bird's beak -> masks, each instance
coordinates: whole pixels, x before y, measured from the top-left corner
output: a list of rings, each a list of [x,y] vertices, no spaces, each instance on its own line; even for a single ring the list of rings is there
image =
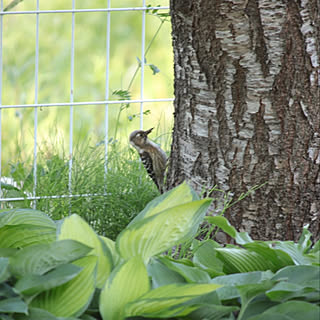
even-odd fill
[[[151,129],[145,131],[146,136],[147,135],[151,133],[151,131],[155,128],[151,128]]]

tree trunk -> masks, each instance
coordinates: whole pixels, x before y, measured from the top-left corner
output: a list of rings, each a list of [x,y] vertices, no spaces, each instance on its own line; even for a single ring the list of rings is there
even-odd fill
[[[226,211],[226,217],[239,230],[246,230],[255,239],[298,239],[304,225],[308,223],[315,237],[319,237],[320,199],[320,76],[319,62],[320,49],[320,29],[319,25],[320,3],[316,0],[171,0],[171,9],[175,78],[175,110],[173,140],[167,182],[170,188],[186,179],[196,190],[209,189],[215,185],[226,192],[230,192],[235,199],[256,185],[268,183]]]

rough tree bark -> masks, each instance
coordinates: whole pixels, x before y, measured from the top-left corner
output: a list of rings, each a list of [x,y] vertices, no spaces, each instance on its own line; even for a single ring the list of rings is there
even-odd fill
[[[298,239],[303,225],[309,223],[314,236],[319,237],[320,199],[320,75],[319,63],[320,49],[320,28],[319,23],[320,3],[316,0],[171,0],[171,9],[175,78],[175,110],[173,140],[167,180],[170,188],[186,179],[195,189],[210,188],[215,185],[227,192],[232,192],[235,198],[252,187],[267,182],[265,186],[229,209],[226,216],[237,229],[249,231],[252,237],[258,239]]]

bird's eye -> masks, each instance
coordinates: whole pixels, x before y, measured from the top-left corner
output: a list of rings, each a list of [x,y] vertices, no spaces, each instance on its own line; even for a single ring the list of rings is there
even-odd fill
[[[138,133],[137,132],[136,137],[141,137],[141,135],[142,134]]]

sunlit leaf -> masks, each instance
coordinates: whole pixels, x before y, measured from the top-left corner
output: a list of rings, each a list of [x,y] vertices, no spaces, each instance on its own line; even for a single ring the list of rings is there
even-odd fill
[[[269,261],[265,260],[264,257],[255,252],[251,252],[247,250],[243,249],[229,248],[216,248],[218,258],[224,263],[224,271],[227,273],[250,272],[251,271],[262,271],[270,269],[270,265]]]
[[[56,229],[55,223],[47,215],[42,212],[37,210],[27,209],[14,209],[6,211],[0,213],[0,228],[7,225],[13,226],[14,225],[30,225],[35,226],[52,228]]]
[[[189,240],[196,234],[198,227],[204,216],[211,202],[209,199],[204,199],[187,203],[171,208],[138,221],[131,225],[121,232],[117,239],[116,243],[118,251],[124,259],[137,255],[141,255],[146,262],[150,257],[163,252],[178,244]]]
[[[74,214],[64,219],[58,230],[58,239],[71,239],[76,240],[92,248],[91,254],[95,254],[98,258],[97,281],[98,288],[101,288],[109,275],[111,271],[113,265],[112,256],[108,248],[84,219],[83,220],[79,215]]]
[[[57,317],[45,310],[37,308],[29,308],[28,311],[28,315],[24,315],[19,317],[19,320],[79,320],[78,318],[72,317]]]
[[[41,293],[32,300],[30,305],[33,307],[44,309],[56,316],[63,317],[78,316],[83,313],[88,306],[95,290],[96,284],[96,274],[97,256],[87,256],[74,262],[75,265],[83,268],[81,272],[73,279],[62,285],[47,291]]]
[[[138,298],[150,289],[150,284],[147,271],[143,261],[138,255],[128,260],[112,271],[112,272],[101,292],[100,299],[100,310],[103,320],[119,320],[124,319],[124,308],[126,304]]]
[[[50,243],[56,240],[56,229],[51,227],[36,226],[32,225],[24,224],[19,225],[11,225],[5,226],[0,229],[0,246],[3,248],[22,248],[33,245],[37,244],[46,243]]]
[[[274,272],[288,265],[293,265],[294,263],[290,256],[285,252],[281,250],[273,248],[271,244],[266,242],[260,241],[255,241],[253,242],[244,244],[243,247],[244,247],[250,251],[256,252],[258,254],[264,258],[268,263],[269,269]]]
[[[40,211],[28,209],[14,209],[0,212],[0,248],[20,248],[38,243],[48,243],[53,242],[56,238],[56,224],[46,215]]]
[[[210,284],[171,284],[169,285],[162,286],[148,292],[135,301],[127,305],[125,309],[125,314],[127,317],[132,316],[158,317],[183,316],[188,314],[197,309],[199,306],[192,304],[188,305],[188,302],[201,295],[203,295],[213,291],[220,287],[220,285]]]
[[[120,262],[121,258],[119,255],[119,254],[116,249],[115,242],[112,240],[108,238],[103,236],[99,236],[100,238],[105,244],[109,250],[112,256],[113,264],[114,266],[118,264]]]
[[[138,221],[156,214],[167,209],[190,202],[194,200],[199,200],[199,196],[195,192],[186,182],[184,182],[175,188],[155,198],[155,199],[148,203],[144,210],[143,210],[131,221],[129,225],[136,223]]]

